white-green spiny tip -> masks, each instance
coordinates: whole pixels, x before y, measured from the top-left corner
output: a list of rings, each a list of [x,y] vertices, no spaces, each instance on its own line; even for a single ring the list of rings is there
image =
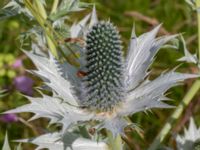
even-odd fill
[[[101,21],[93,26],[89,32],[86,37],[86,55],[87,65],[86,63],[87,74],[84,80],[85,89],[87,90],[83,103],[83,105],[93,110],[105,112],[106,111],[110,111],[122,100],[123,94],[123,74],[122,76],[123,68],[123,58],[121,42],[119,34],[116,28],[112,23],[108,22]]]

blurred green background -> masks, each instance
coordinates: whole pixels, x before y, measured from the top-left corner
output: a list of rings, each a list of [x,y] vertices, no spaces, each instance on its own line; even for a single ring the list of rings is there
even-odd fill
[[[120,29],[125,50],[130,37],[133,24],[135,24],[137,36],[148,31],[158,24],[163,23],[162,27],[158,35],[182,33],[186,41],[188,48],[191,52],[196,52],[197,48],[197,27],[196,14],[188,5],[184,0],[87,0],[87,2],[92,2],[96,4],[97,12],[100,19],[108,20],[109,18]],[[27,76],[34,81],[34,87],[40,84],[38,81],[25,72],[25,68],[31,68],[32,66],[20,49],[20,42],[18,38],[20,34],[28,29],[29,23],[21,16],[17,16],[9,19],[0,21],[0,89],[6,89],[10,92],[0,100],[0,112],[19,106],[27,102],[27,100],[20,94],[15,82],[17,77],[22,76]],[[154,110],[149,114],[141,113],[137,114],[131,117],[132,121],[140,126],[143,131],[140,135],[133,131],[128,133],[128,134],[132,140],[135,149],[145,149],[150,144],[165,122],[167,118],[173,110]],[[26,121],[32,114],[19,114],[16,119],[9,121],[5,119],[3,115],[1,115],[0,124],[0,145],[2,145],[6,131],[7,129],[10,140],[30,137],[38,135],[46,131],[44,127],[47,125],[47,120],[42,119],[31,122]],[[183,51],[181,43],[179,43],[180,45],[179,49],[163,49],[158,54],[151,73],[153,78],[166,69],[175,67],[180,63],[175,60],[183,55]],[[172,134],[182,131],[182,127],[187,124],[188,118],[193,115],[199,126],[200,124],[200,98],[196,96],[173,129],[170,134]],[[183,86],[174,88],[168,93],[169,97],[173,99],[172,103],[176,106],[180,102],[189,88],[193,80],[188,80]],[[180,72],[194,72],[196,71],[194,66],[184,64],[179,67]],[[73,13],[75,19],[73,21],[77,20],[83,17],[89,11],[87,10],[82,13]],[[166,145],[173,145],[174,140],[171,135],[165,142]],[[17,64],[16,60],[22,60],[24,64],[19,67],[12,67]],[[6,3],[6,0],[1,0],[0,5],[1,9]],[[29,145],[24,145],[26,150],[31,149]],[[52,0],[46,0],[47,4],[51,4]]]

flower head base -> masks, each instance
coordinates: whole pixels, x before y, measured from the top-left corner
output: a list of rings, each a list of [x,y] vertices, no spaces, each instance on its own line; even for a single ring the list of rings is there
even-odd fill
[[[86,92],[84,92],[83,100],[83,105],[93,110],[98,111],[109,111],[113,109],[117,104],[123,100],[123,91],[124,87],[123,80],[123,58],[121,42],[118,32],[114,26],[109,22],[103,22],[103,21],[94,25],[87,35],[86,38],[86,62],[87,60],[86,66],[87,72],[83,82],[84,82]]]

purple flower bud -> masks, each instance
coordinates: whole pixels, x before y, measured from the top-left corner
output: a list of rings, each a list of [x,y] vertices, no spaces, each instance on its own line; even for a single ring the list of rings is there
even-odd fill
[[[16,59],[14,63],[12,65],[13,69],[14,67],[15,69],[23,66],[22,60],[20,59]]]
[[[8,123],[13,122],[17,122],[18,120],[18,118],[16,114],[5,114],[0,117],[0,121]]]
[[[29,95],[33,95],[33,86],[34,82],[31,78],[24,75],[20,76],[19,76],[14,79],[14,84],[17,90],[18,90],[24,94]]]

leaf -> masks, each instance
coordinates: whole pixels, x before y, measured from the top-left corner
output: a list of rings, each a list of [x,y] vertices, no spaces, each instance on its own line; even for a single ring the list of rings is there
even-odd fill
[[[109,147],[110,145],[111,149],[116,150],[123,150],[122,140],[120,135],[119,134],[115,137],[113,137],[112,133],[107,131],[108,141],[109,139]]]
[[[56,13],[53,13],[52,16],[51,14],[49,18],[53,21],[54,21],[61,18],[66,16],[67,14],[71,12],[75,12],[83,10],[85,10],[83,9],[89,5],[88,3],[81,2],[78,0],[62,0],[58,8],[57,9]]]
[[[98,23],[98,18],[96,12],[96,8],[94,4],[91,16],[91,19],[89,24],[89,28],[90,28],[97,23]]]
[[[81,138],[76,134],[68,132],[62,137],[60,133],[57,132],[53,133],[49,133],[45,134],[33,139],[16,140],[19,142],[32,143],[38,145],[38,150],[40,149],[47,148],[50,150],[62,150],[66,149],[67,150],[71,150],[71,148],[74,150],[94,150],[108,150],[108,145],[103,142],[99,142],[93,141],[89,139]]]
[[[183,44],[184,52],[184,54],[185,56],[177,60],[180,61],[184,61],[190,63],[198,64],[198,62],[199,64],[198,59],[196,54],[192,55],[188,50],[186,46],[185,40],[184,40],[183,36],[181,36],[181,40]]]
[[[195,78],[199,76],[200,75],[189,74],[185,74],[179,73],[172,71],[169,72],[161,75],[159,77],[152,81],[147,82],[138,87],[134,90],[129,92],[125,101],[125,103],[121,109],[122,110],[118,113],[123,116],[124,115],[132,114],[140,111],[144,111],[153,108],[168,108],[172,107],[162,101],[167,100],[169,99],[164,96],[164,93],[170,88],[177,85],[180,82],[186,79],[191,78]]]
[[[6,4],[2,10],[1,9],[0,15],[0,19],[7,19],[7,18],[21,14],[23,14],[29,18],[30,20],[34,18],[33,17],[29,10],[25,7],[22,6],[24,5],[22,0],[11,0],[7,5]]]
[[[18,144],[18,145],[15,150],[23,150],[21,144],[22,143]]]
[[[126,68],[126,73],[124,74],[127,74],[126,79],[126,84],[130,90],[134,89],[146,76],[147,74],[147,70],[152,63],[153,59],[155,55],[161,47],[162,46],[167,42],[171,40],[177,36],[178,35],[166,36],[160,37],[156,39],[155,37],[161,25],[158,26],[153,29],[153,30],[138,37],[139,38],[136,37],[134,29],[133,28],[132,37],[130,43],[126,60],[127,61]]]
[[[200,138],[200,128],[197,128],[197,127],[194,122],[193,118],[190,118],[190,121],[188,129],[185,129],[184,131],[184,135],[182,136],[180,135],[176,136],[177,149],[179,150],[183,150],[194,149],[196,148],[194,147],[199,145],[195,145],[198,141]]]
[[[3,150],[11,150],[8,140],[7,131],[6,133],[3,146],[2,149]]]
[[[5,97],[3,96],[7,95],[6,91],[7,92],[6,90],[1,90],[0,93],[0,98]]]
[[[33,120],[42,117],[48,118],[51,120],[50,123],[56,123],[63,118],[65,113],[67,110],[67,108],[63,106],[66,105],[62,103],[60,99],[52,97],[46,95],[42,95],[44,96],[42,97],[35,98],[26,96],[29,99],[30,103],[19,107],[12,110],[7,111],[4,113],[13,113],[30,112],[35,113],[35,117],[34,115],[30,120]]]
[[[63,125],[62,129],[62,133],[64,134],[70,126],[79,122],[81,122],[88,121],[92,119],[94,115],[91,113],[85,112],[82,110],[77,109],[79,108],[74,107],[62,102],[55,94],[53,97],[46,95],[42,95],[42,97],[36,97],[38,98],[30,97],[27,96],[28,100],[29,98],[30,103],[8,111],[4,112],[5,113],[14,113],[31,112],[35,114],[29,121],[31,121],[42,117],[50,119],[50,124],[57,123],[57,124],[61,124]]]
[[[62,132],[63,134],[67,131],[70,126],[76,124],[81,123],[83,122],[92,120],[94,118],[94,114],[90,112],[85,111],[80,109],[78,110],[79,109],[74,110],[76,109],[71,109],[70,111],[66,112],[66,113],[63,118],[63,119],[59,122],[63,124]]]
[[[122,118],[117,116],[117,117],[107,119],[102,122],[98,128],[101,129],[105,128],[106,129],[110,131],[111,131],[112,134],[115,139],[119,134],[124,136],[124,129],[128,124],[126,120]]]
[[[71,38],[75,38],[78,37],[82,32],[83,34],[83,29],[85,28],[86,24],[88,21],[91,15],[89,14],[83,18],[80,22],[77,23],[79,24],[75,24],[75,23],[71,26],[70,30],[71,36]]]
[[[33,62],[37,68],[39,70],[33,72],[40,77],[45,79],[45,84],[49,86],[51,89],[57,93],[59,97],[63,99],[63,100],[71,105],[78,106],[77,101],[75,97],[72,93],[72,89],[71,91],[72,86],[70,82],[68,81],[67,77],[63,76],[63,69],[60,63],[55,59],[51,53],[49,53],[50,57],[51,58],[48,58],[34,54],[29,52],[25,52],[30,58]]]

